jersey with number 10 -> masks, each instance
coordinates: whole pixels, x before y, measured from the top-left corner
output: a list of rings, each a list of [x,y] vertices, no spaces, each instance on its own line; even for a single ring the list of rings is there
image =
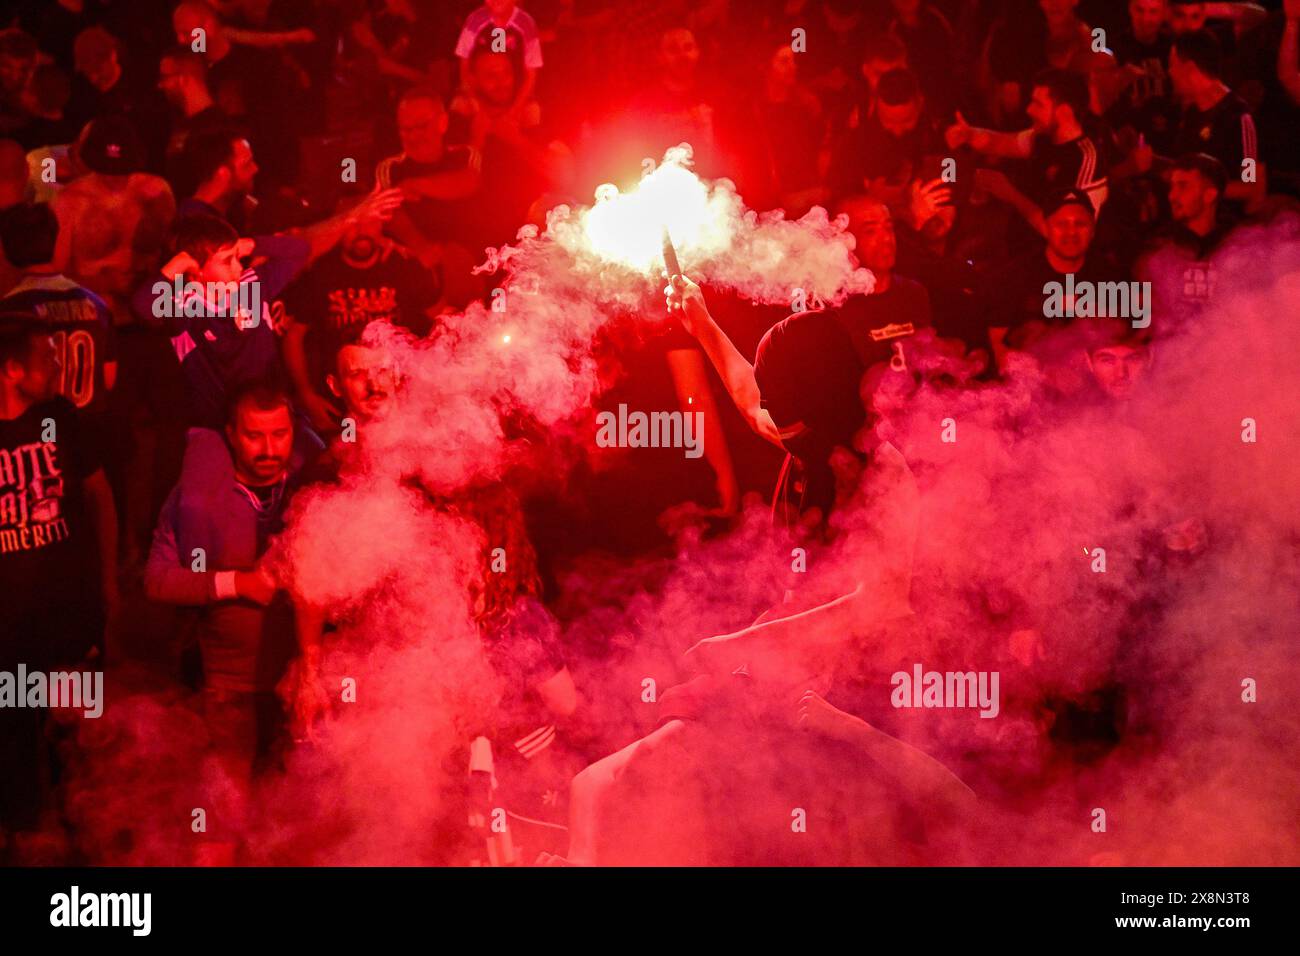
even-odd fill
[[[79,409],[94,414],[103,411],[107,398],[103,369],[105,363],[115,361],[111,315],[105,303],[95,294],[62,275],[26,277],[0,301],[2,311],[26,313],[32,316],[33,324],[48,331],[54,341],[62,370],[59,392]]]

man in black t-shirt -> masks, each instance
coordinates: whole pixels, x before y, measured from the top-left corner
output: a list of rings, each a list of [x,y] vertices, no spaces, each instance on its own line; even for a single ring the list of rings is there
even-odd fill
[[[853,197],[840,204],[837,211],[849,217],[849,229],[855,239],[855,255],[859,263],[872,271],[876,286],[870,295],[850,297],[840,308],[833,311],[850,336],[874,389],[889,372],[907,374],[909,370],[905,346],[919,329],[931,327],[931,310],[928,292],[918,282],[895,273],[897,245],[892,216],[884,204],[865,197]]]
[[[380,189],[401,188],[407,200],[389,221],[385,232],[404,246],[428,270],[439,270],[450,301],[462,306],[473,294],[479,282],[470,276],[470,270],[478,261],[473,254],[473,237],[468,225],[472,220],[471,199],[479,192],[481,158],[477,149],[467,145],[449,146],[445,142],[449,121],[448,111],[438,93],[418,87],[405,93],[398,103],[396,120],[403,151],[378,163],[375,182]]]
[[[1054,283],[1067,287],[1082,288],[1085,282],[1096,288],[1097,284],[1118,278],[1101,264],[1092,247],[1095,230],[1095,218],[1091,201],[1079,190],[1071,190],[1057,194],[1044,206],[1046,234],[1045,245],[1012,260],[1006,267],[987,277],[981,296],[983,319],[998,367],[1003,368],[1007,351],[1025,349],[1047,329],[1068,324],[1070,318],[1049,316],[1047,285]]]
[[[1202,31],[1176,37],[1170,59],[1170,74],[1175,93],[1186,108],[1173,139],[1174,155],[1205,153],[1222,163],[1227,174],[1226,199],[1248,207],[1262,197],[1266,183],[1265,172],[1260,163],[1256,125],[1247,104],[1222,81],[1222,50],[1212,34]]]
[[[112,608],[116,603],[115,568],[116,524],[110,494],[96,453],[73,406],[56,392],[61,373],[56,348],[49,333],[34,327],[27,315],[7,313],[0,317],[0,575],[6,583],[6,595],[0,615],[0,642],[6,656],[19,649],[31,660],[74,660],[88,652],[101,636],[103,603]]]
[[[1151,237],[1136,270],[1140,277],[1153,282],[1157,329],[1163,334],[1183,328],[1197,320],[1212,302],[1217,284],[1216,252],[1232,229],[1232,224],[1223,220],[1221,209],[1227,173],[1216,159],[1202,153],[1179,158],[1171,170],[1168,195],[1172,222]]]
[[[326,374],[332,372],[334,358],[343,344],[354,340],[358,331],[372,321],[384,320],[422,337],[430,332],[442,296],[436,279],[405,251],[381,235],[378,223],[355,225],[337,248],[318,260],[291,289],[286,299],[286,312],[292,324],[286,330],[283,346],[286,363],[302,406],[309,414],[315,427],[330,434],[338,428],[338,409],[327,397]]]
[[[888,204],[896,211],[901,211],[906,202],[907,188],[926,157],[941,155],[945,152],[940,134],[929,115],[917,78],[910,70],[900,69],[883,74],[877,86],[876,110],[841,140],[832,156],[831,179],[833,188],[840,194],[865,191]]]
[[[1044,232],[1042,204],[1062,188],[1084,191],[1092,205],[1094,214],[1099,212],[1108,195],[1108,160],[1103,140],[1084,129],[1090,115],[1087,78],[1060,70],[1047,70],[1035,77],[1027,113],[1033,125],[1017,134],[971,127],[958,112],[957,122],[944,133],[950,149],[967,146],[984,156],[1027,160],[1020,188],[999,171],[977,170],[977,183],[995,197],[1011,204],[1038,233]]]
[[[1129,24],[1115,35],[1110,45],[1117,63],[1124,68],[1126,87],[1107,114],[1108,121],[1116,128],[1128,126],[1143,134],[1156,151],[1167,149],[1178,118],[1178,111],[1173,101],[1168,70],[1173,37],[1166,24],[1167,0],[1130,0],[1128,6]]]
[[[20,663],[33,672],[73,666],[87,657],[101,640],[105,618],[116,611],[116,519],[109,487],[91,442],[87,441],[75,408],[56,393],[61,370],[51,336],[34,331],[28,317],[0,315],[0,581],[4,581],[4,596],[0,604],[0,671],[14,672]],[[0,860],[13,834],[36,826],[43,802],[42,767],[48,758],[43,733],[45,709],[2,707],[0,717]]]

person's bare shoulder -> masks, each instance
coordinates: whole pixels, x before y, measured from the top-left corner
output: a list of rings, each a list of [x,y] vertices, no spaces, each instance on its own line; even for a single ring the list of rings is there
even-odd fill
[[[173,199],[172,191],[167,181],[157,175],[146,173],[135,173],[128,179],[128,190],[146,202],[164,198],[169,200]]]

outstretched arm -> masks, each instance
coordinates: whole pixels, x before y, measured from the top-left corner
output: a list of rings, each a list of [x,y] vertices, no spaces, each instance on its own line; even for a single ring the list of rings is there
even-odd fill
[[[966,146],[984,155],[1005,158],[1029,158],[1032,147],[1032,129],[1013,133],[1002,132],[969,125],[960,112],[956,112],[956,122],[945,131],[945,138],[948,146],[953,149]]]
[[[743,357],[709,313],[700,287],[686,276],[676,275],[671,278],[667,293],[669,310],[681,318],[685,327],[699,342],[722,380],[729,395],[751,429],[767,441],[783,449],[779,432],[769,413],[761,407],[759,390],[752,365]]]
[[[687,651],[684,661],[695,668],[715,672],[730,672],[744,663],[754,678],[788,673],[789,662],[797,658],[808,659],[834,651],[861,629],[862,623],[870,618],[866,584],[859,584],[854,590],[823,604],[793,615],[762,621],[736,632],[703,639]]]

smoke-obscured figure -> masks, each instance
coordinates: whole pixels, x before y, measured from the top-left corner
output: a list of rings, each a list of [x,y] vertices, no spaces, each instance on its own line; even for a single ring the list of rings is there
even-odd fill
[[[848,334],[834,315],[823,311],[793,315],[768,332],[751,368],[710,317],[698,285],[679,275],[671,278],[669,305],[701,341],[751,428],[796,457],[803,469],[801,509],[818,531],[802,538],[832,570],[763,615],[750,628],[700,641],[684,659],[698,676],[663,693],[659,724],[651,734],[584,770],[573,782],[570,864],[732,864],[905,862],[915,848],[880,838],[898,828],[895,817],[928,806],[932,831],[970,818],[974,795],[940,763],[827,701],[850,688],[869,645],[898,639],[908,628],[911,557],[916,529],[906,507],[885,513],[878,501],[915,498],[914,482],[905,462],[891,446],[868,442],[868,454],[855,439],[867,421],[859,390],[864,371]],[[725,840],[711,830],[719,820],[729,821]]]
[[[565,753],[563,726],[578,710],[578,696],[557,641],[557,627],[540,602],[540,582],[518,499],[501,482],[485,477],[461,487],[430,485],[387,454],[387,442],[412,425],[412,369],[401,364],[419,358],[412,338],[383,323],[351,336],[338,350],[328,384],[347,409],[342,431],[318,469],[319,484],[307,491],[287,545],[297,597],[303,603],[300,669],[290,688],[298,735],[314,746],[298,758],[299,770],[329,775],[349,795],[351,773],[364,773],[370,785],[389,788],[391,801],[413,815],[409,824],[427,837],[413,852],[425,862],[464,863],[479,856],[466,819],[472,807],[470,742],[481,736],[491,742],[495,800],[512,816],[490,822],[524,831],[512,841],[516,852],[536,854],[562,831],[560,794],[575,768]],[[358,802],[330,809],[325,819],[369,830],[344,843],[349,859],[411,860],[410,830],[389,826],[388,812]]]

